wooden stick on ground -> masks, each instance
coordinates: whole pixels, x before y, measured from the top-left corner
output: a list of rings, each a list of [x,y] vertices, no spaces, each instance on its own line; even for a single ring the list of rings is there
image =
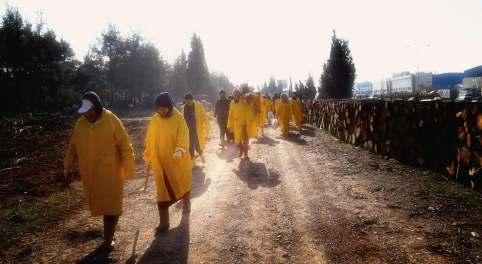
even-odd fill
[[[135,257],[136,253],[136,248],[138,240],[139,234],[139,229],[137,229],[135,235],[133,246],[131,256]]]
[[[147,190],[149,177],[150,171],[149,165],[145,166],[147,167],[146,173],[145,182],[143,189],[140,190],[145,192]]]

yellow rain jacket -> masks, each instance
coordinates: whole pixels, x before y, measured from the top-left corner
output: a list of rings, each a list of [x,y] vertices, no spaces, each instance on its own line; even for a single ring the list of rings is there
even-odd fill
[[[267,119],[268,105],[268,99],[267,101],[264,97],[260,97],[260,112],[258,116],[258,126],[262,128],[265,124]]]
[[[230,132],[234,133],[234,140],[236,144],[240,144],[243,139],[249,138],[248,130],[249,118],[248,117],[251,110],[250,106],[242,96],[238,102],[232,100],[230,104],[227,127]]]
[[[276,118],[280,118],[278,117],[279,107],[281,99],[276,99],[274,102],[274,109],[276,117]]]
[[[288,102],[283,102],[280,100],[279,102],[277,115],[278,117],[278,122],[281,130],[283,134],[288,133],[289,129],[289,123],[292,115],[291,110],[290,103]]]
[[[257,130],[259,126],[258,118],[260,114],[260,98],[258,95],[254,94],[249,94],[245,96],[249,106],[248,111],[248,115],[247,119],[248,123],[248,134],[249,138],[256,138],[257,136]]]
[[[174,108],[171,116],[166,118],[162,117],[156,113],[151,118],[146,135],[145,144],[144,160],[153,171],[156,185],[157,195],[157,201],[162,202],[167,201],[171,201],[164,179],[165,176],[174,194],[177,201],[191,190],[192,180],[192,164],[189,152],[189,133],[188,128],[183,116],[178,110]],[[180,159],[175,159],[173,155],[179,148],[184,153]]]
[[[303,118],[303,107],[300,99],[298,98],[294,99],[290,99],[290,104],[293,117],[295,124],[298,128],[301,128],[301,126]]]
[[[83,188],[92,216],[107,215],[122,215],[122,204],[124,180],[135,176],[135,162],[133,149],[128,135],[120,120],[114,114],[108,110],[104,109],[98,120],[94,123],[89,122],[85,117],[80,117],[77,121],[72,134],[64,162],[64,169],[66,173],[69,172],[73,165],[78,162]]]
[[[196,127],[199,142],[201,150],[204,151],[204,150],[209,132],[209,122],[207,114],[205,109],[203,105],[198,101],[194,101],[195,105]]]

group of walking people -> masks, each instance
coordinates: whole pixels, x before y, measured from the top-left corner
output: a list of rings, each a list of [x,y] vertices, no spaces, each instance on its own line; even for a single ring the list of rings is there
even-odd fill
[[[230,133],[232,133],[233,140],[239,148],[239,155],[241,158],[248,159],[249,141],[252,138],[257,138],[264,137],[264,127],[270,123],[276,127],[279,126],[283,136],[288,134],[290,121],[293,120],[298,130],[301,131],[303,118],[303,106],[299,97],[295,94],[289,99],[287,94],[275,94],[272,99],[269,95],[263,95],[259,92],[251,92],[247,86],[244,86],[239,89],[234,90],[231,98],[227,99],[224,91],[220,91],[218,100],[216,103],[215,112],[220,130],[220,144],[224,147],[229,137]]]
[[[70,180],[74,165],[78,165],[84,192],[92,216],[103,216],[104,230],[104,241],[100,248],[107,250],[112,250],[115,229],[122,211],[124,181],[135,176],[135,154],[128,134],[120,119],[110,111],[104,108],[99,96],[93,92],[88,92],[83,96],[78,113],[82,115],[75,124],[64,161],[64,175]],[[190,213],[190,195],[192,183],[192,172],[197,156],[204,164],[205,160],[204,152],[209,130],[209,118],[203,105],[190,94],[185,95],[182,112],[176,108],[172,99],[168,93],[161,93],[155,99],[155,112],[149,122],[145,139],[144,161],[148,168],[148,173],[152,172],[155,180],[157,204],[159,215],[159,223],[155,233],[161,233],[169,230],[169,207],[178,201],[183,200],[183,212]],[[264,137],[263,127],[272,120],[277,120],[283,134],[288,133],[290,119],[294,120],[297,127],[301,131],[302,113],[302,105],[300,99],[295,96],[289,100],[285,94],[271,98],[251,91],[246,86],[235,90],[229,99],[222,90],[215,105],[214,114],[220,129],[220,144],[224,149],[232,140],[239,148],[240,157],[248,159],[249,142],[250,138]]]

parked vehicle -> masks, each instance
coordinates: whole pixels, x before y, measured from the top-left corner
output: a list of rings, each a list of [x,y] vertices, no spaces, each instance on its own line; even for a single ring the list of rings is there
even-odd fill
[[[481,94],[479,89],[461,89],[460,91],[459,89],[459,94],[455,101],[462,101],[475,102],[479,102],[481,99]]]
[[[434,90],[431,91],[425,94],[421,95],[420,94],[419,100],[423,102],[424,101],[435,101],[442,100],[442,98],[438,91]]]

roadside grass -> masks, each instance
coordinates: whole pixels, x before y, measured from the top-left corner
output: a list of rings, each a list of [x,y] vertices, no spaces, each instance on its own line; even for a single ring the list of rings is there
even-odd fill
[[[79,190],[70,188],[59,192],[54,193],[45,198],[38,198],[27,201],[19,201],[18,203],[7,208],[0,208],[0,233],[0,252],[3,252],[16,244],[16,243],[23,235],[47,230],[58,221],[64,218],[75,211],[81,205],[81,194]]]
[[[482,211],[482,193],[471,189],[461,183],[455,181],[450,179],[445,175],[433,171],[427,170],[423,170],[418,173],[423,181],[422,183],[425,190],[429,195],[438,197],[454,199],[460,202],[464,202],[472,207]]]

